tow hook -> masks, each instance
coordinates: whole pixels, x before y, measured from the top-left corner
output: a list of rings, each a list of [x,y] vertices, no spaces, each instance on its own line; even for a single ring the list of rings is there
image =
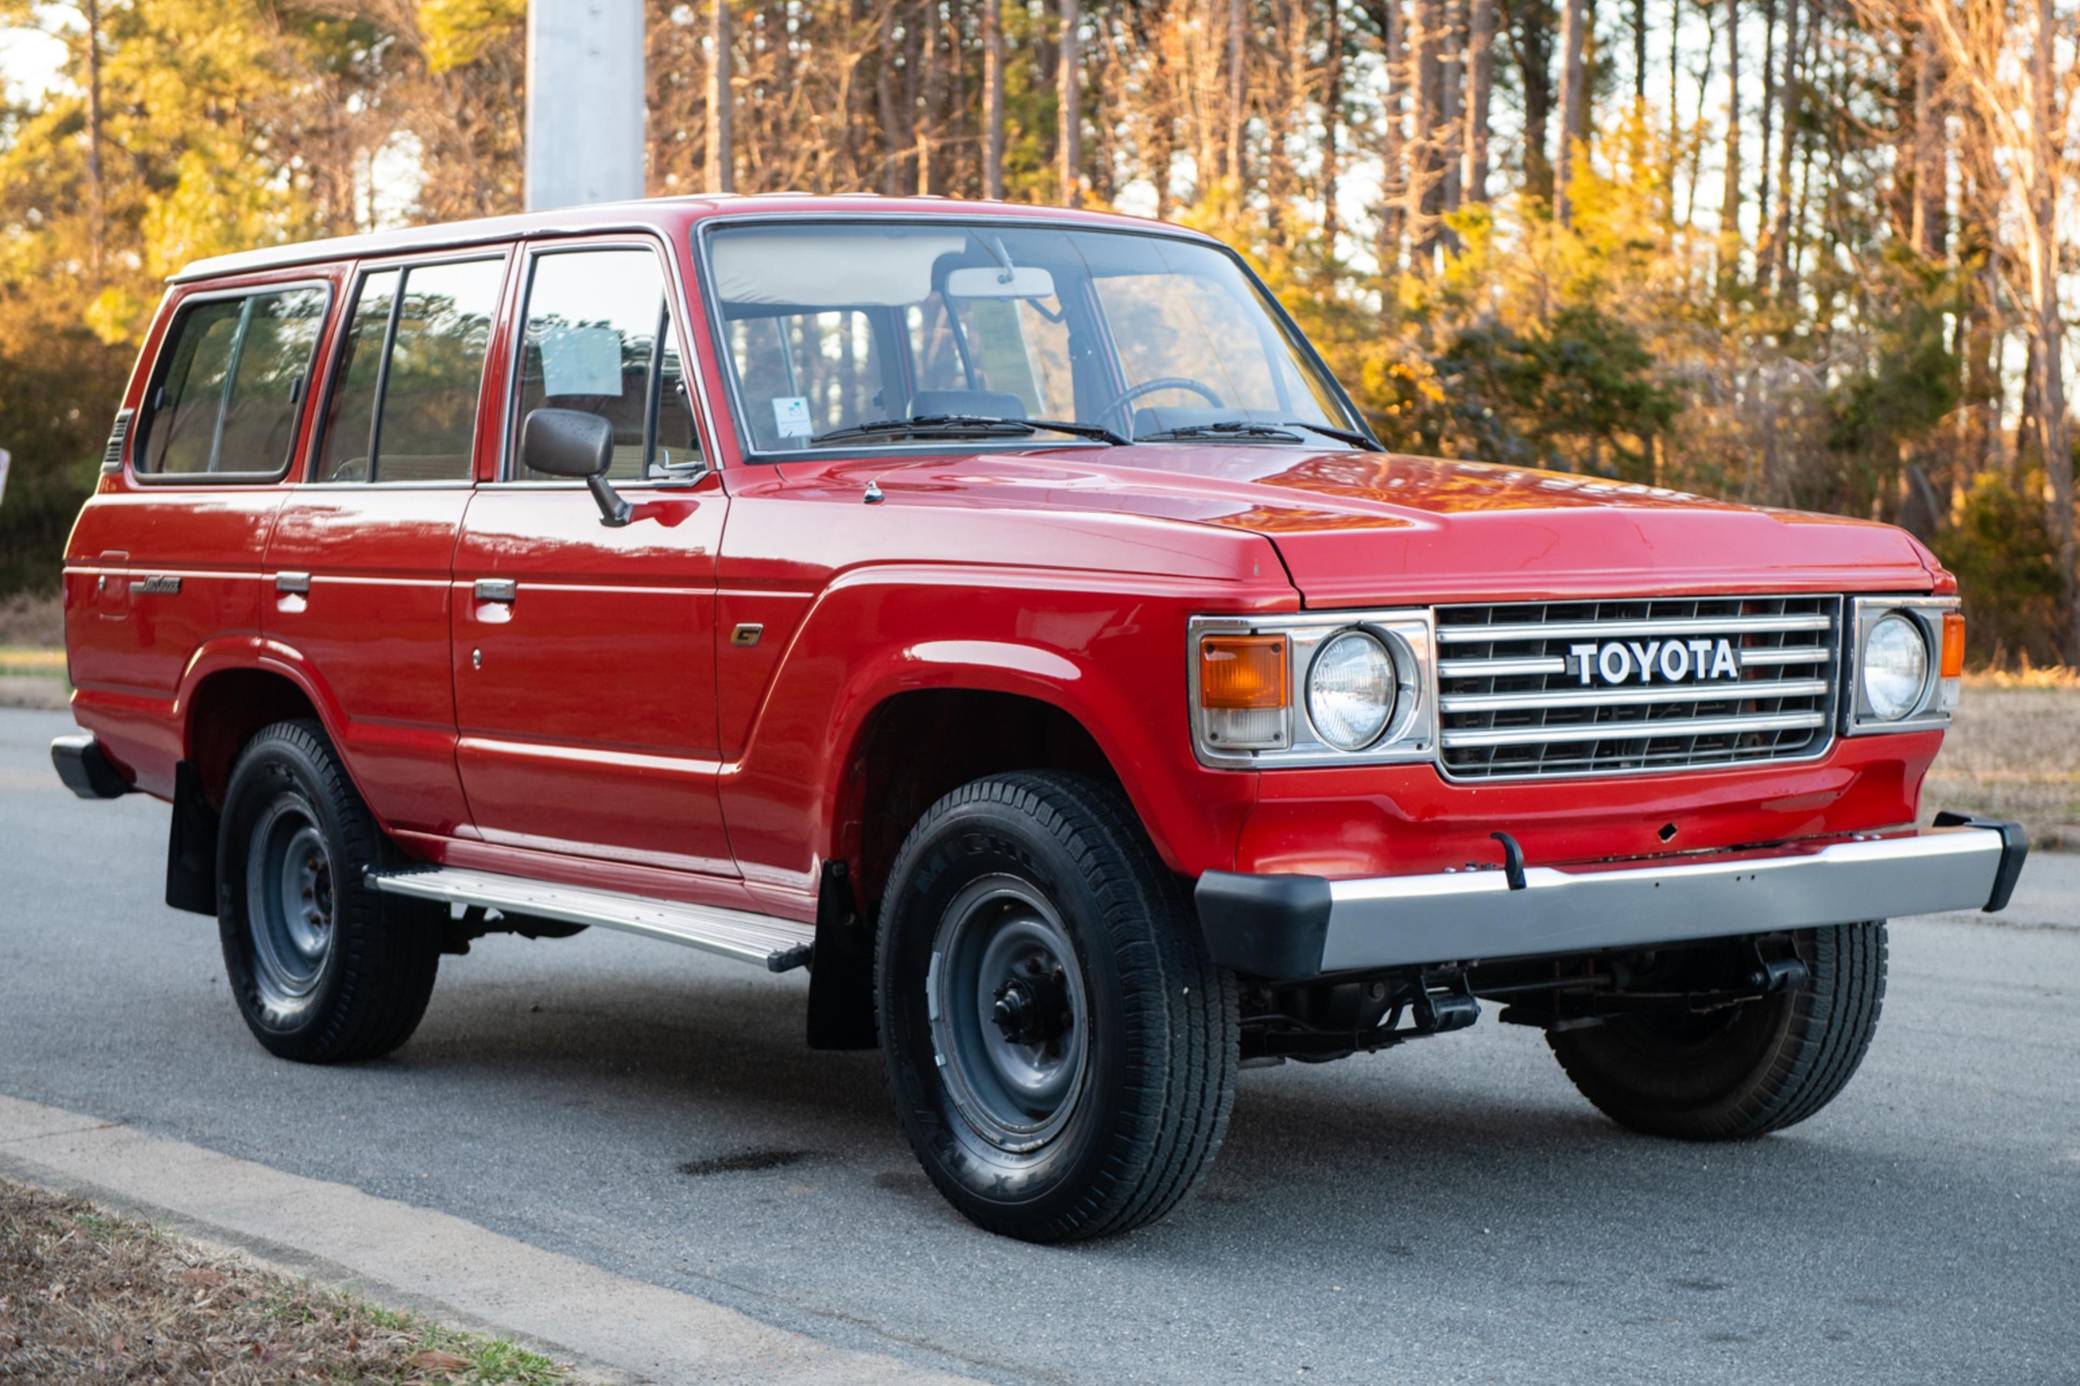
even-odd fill
[[[1453,973],[1442,979],[1443,988],[1432,990],[1433,979],[1426,975],[1412,1000],[1412,1015],[1415,1033],[1424,1035],[1444,1033],[1469,1027],[1477,1021],[1481,1013],[1479,1002],[1472,993],[1464,973]]]
[[[1808,976],[1806,966],[1796,958],[1773,959],[1763,958],[1750,977],[1750,984],[1764,995],[1793,991],[1804,985]]]

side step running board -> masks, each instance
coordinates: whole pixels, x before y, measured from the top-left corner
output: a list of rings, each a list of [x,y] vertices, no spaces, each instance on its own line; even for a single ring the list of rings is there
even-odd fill
[[[743,911],[564,885],[460,868],[423,867],[387,872],[368,872],[369,886],[386,893],[632,933],[689,946],[783,972],[808,964],[815,935],[814,925]]]

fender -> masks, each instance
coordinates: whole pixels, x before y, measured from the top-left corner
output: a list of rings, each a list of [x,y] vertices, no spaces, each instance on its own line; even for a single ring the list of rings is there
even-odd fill
[[[458,783],[446,797],[452,804],[442,803],[442,785],[425,783],[427,776],[412,769],[431,760],[453,766],[455,729],[434,729],[351,719],[323,672],[296,646],[262,634],[215,638],[198,647],[185,667],[170,712],[170,722],[178,731],[183,759],[195,759],[197,748],[193,715],[195,699],[207,679],[226,672],[255,671],[283,677],[302,694],[335,747],[357,791],[385,833],[393,833],[426,816],[428,797],[450,817],[441,830],[452,833],[463,819]]]
[[[888,564],[850,568],[817,595],[772,671],[741,755],[722,775],[723,809],[734,851],[747,882],[813,893],[820,863],[836,852],[848,769],[875,712],[891,698],[918,691],[965,691],[1016,695],[1053,706],[1082,727],[1103,753],[1167,864],[1192,875],[1233,862],[1241,825],[1258,792],[1255,772],[1207,769],[1192,755],[1186,703],[1186,621],[1210,606],[1206,582],[1151,575],[946,564]],[[1221,594],[1233,610],[1290,608],[1295,599],[1290,587],[1263,585]]]

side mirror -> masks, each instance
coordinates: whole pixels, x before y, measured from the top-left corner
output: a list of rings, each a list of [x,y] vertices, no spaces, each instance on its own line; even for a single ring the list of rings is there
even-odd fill
[[[628,524],[631,509],[606,480],[613,458],[613,429],[609,421],[599,415],[577,410],[544,408],[532,410],[525,417],[521,431],[520,460],[526,468],[546,475],[584,480],[599,507],[603,524],[614,528]]]

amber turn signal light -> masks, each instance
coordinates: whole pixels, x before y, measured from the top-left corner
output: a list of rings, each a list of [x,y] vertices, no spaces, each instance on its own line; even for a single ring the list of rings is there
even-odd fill
[[[1962,613],[1953,611],[1944,613],[1942,631],[1942,646],[1940,664],[1940,677],[1945,679],[1960,678],[1964,670],[1966,622]]]
[[[1280,709],[1288,705],[1290,694],[1286,637],[1280,635],[1214,635],[1203,638],[1199,650],[1199,695],[1201,708],[1229,710]]]

